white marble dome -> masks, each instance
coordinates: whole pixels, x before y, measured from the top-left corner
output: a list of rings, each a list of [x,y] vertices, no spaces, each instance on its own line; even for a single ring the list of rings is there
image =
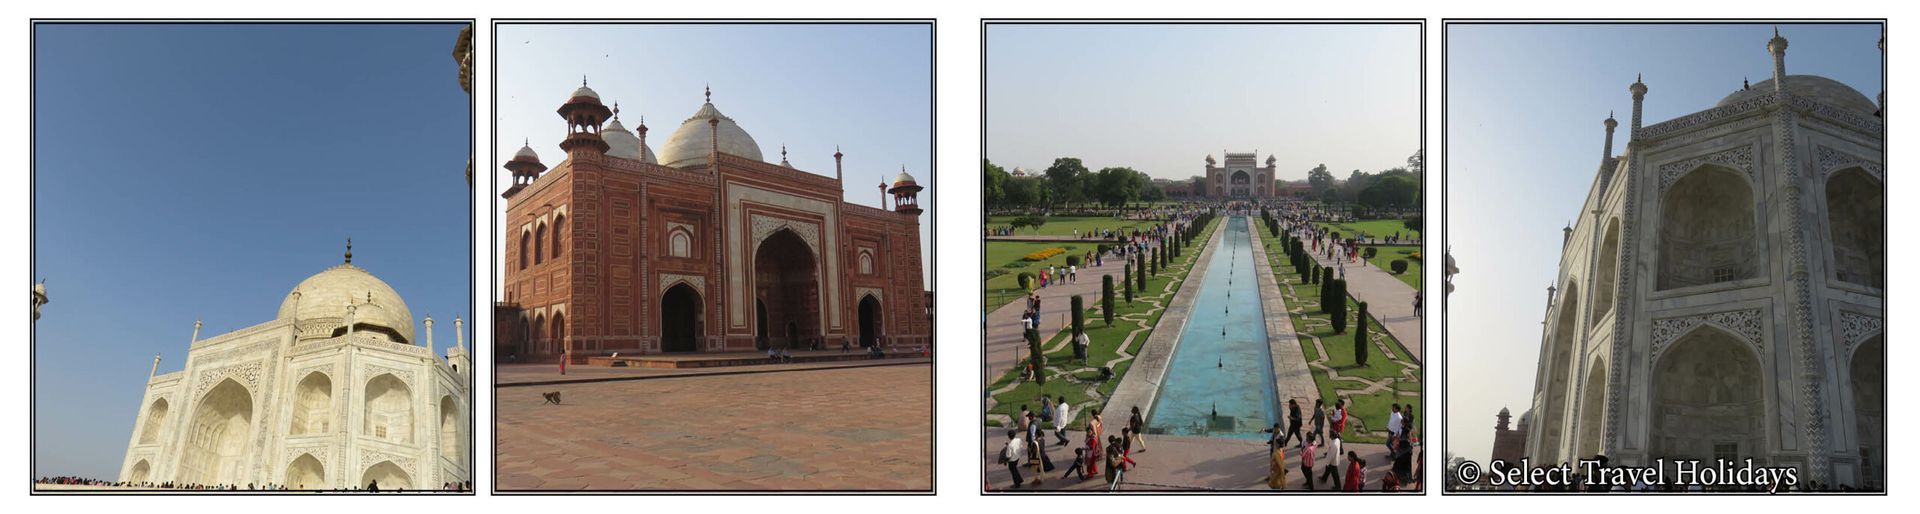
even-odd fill
[[[598,100],[601,97],[592,89],[583,84],[582,86],[578,88],[570,95],[569,99],[584,97]]]
[[[1795,96],[1806,97],[1820,103],[1868,114],[1879,111],[1879,107],[1866,96],[1853,88],[1833,79],[1815,75],[1787,75],[1786,80],[1786,89]],[[1729,105],[1773,92],[1773,79],[1768,79],[1754,84],[1747,89],[1735,91],[1717,103],[1716,107]]]
[[[711,102],[707,102],[671,134],[659,154],[659,163],[671,167],[680,168],[707,165],[709,153],[713,146],[709,133],[709,118],[717,118],[719,122],[717,129],[718,148],[719,152],[760,161],[764,161],[760,148],[751,136],[732,119],[721,113]]]
[[[607,155],[646,162],[657,162],[656,157],[650,148],[643,147],[635,134],[624,127],[617,118],[608,123],[602,130],[602,137],[608,144],[610,148]]]
[[[398,335],[401,343],[411,344],[414,340],[414,326],[410,311],[399,294],[386,283],[363,269],[349,264],[342,264],[327,269],[300,282],[284,300],[278,312],[277,319],[345,319],[348,303],[355,305],[355,324],[375,326],[389,330]]]

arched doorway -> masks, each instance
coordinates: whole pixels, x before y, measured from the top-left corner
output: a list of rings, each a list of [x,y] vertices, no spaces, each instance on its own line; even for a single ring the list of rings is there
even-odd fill
[[[383,461],[365,470],[360,484],[363,488],[376,483],[382,491],[413,488],[412,479],[404,470],[390,461]]]
[[[1655,364],[1650,454],[1652,458],[1705,460],[1755,458],[1757,464],[1764,464],[1765,441],[1762,366],[1754,352],[1737,336],[1711,325],[1704,325],[1670,344]]]
[[[768,323],[766,307],[764,300],[755,299],[755,335],[756,350],[766,351],[770,346],[771,334]]]
[[[1608,385],[1605,363],[1595,356],[1590,366],[1588,374],[1581,388],[1581,409],[1579,414],[1577,458],[1590,458],[1605,451],[1603,437],[1606,415],[1605,392]]]
[[[1826,205],[1837,280],[1884,289],[1885,283],[1886,250],[1885,241],[1884,190],[1880,182],[1858,168],[1851,168],[1834,174],[1826,183]]]
[[[289,433],[293,435],[314,434],[326,434],[330,427],[332,401],[331,396],[332,388],[330,378],[323,373],[315,371],[304,377],[297,386],[294,410]]]
[[[465,446],[460,435],[460,408],[452,396],[443,396],[439,403],[439,442],[441,450],[441,456],[457,464],[464,464],[463,458]]]
[[[1236,198],[1243,198],[1249,196],[1249,189],[1251,181],[1250,175],[1246,172],[1242,170],[1236,170],[1230,177],[1230,183],[1232,191],[1232,196]]]
[[[774,233],[761,242],[754,259],[755,297],[764,303],[768,325],[781,328],[780,334],[770,337],[769,345],[776,348],[800,349],[808,347],[807,342],[818,338],[821,333],[820,326],[819,284],[817,260],[810,246],[792,230],[782,229]]]
[[[363,434],[381,440],[404,444],[413,444],[414,427],[413,408],[410,386],[391,374],[382,374],[368,381],[365,392],[365,401]]]
[[[1884,335],[1877,335],[1857,347],[1850,361],[1850,381],[1861,467],[1862,482],[1859,487],[1870,490],[1884,490],[1886,486],[1885,401],[1885,358]]]
[[[324,465],[312,455],[303,453],[302,455],[291,462],[286,470],[285,484],[287,488],[298,490],[314,490],[326,488]]]
[[[686,283],[679,283],[670,288],[663,297],[661,305],[662,321],[662,350],[666,352],[692,352],[699,351],[698,341],[702,322],[702,301],[699,293]]]
[[[147,417],[142,426],[139,444],[153,444],[158,442],[158,438],[169,409],[169,403],[163,398],[154,400],[148,410]]]
[[[547,332],[545,327],[547,319],[543,313],[535,315],[531,328],[531,335],[535,345],[543,353],[554,353],[553,348],[546,337]]]
[[[1540,454],[1535,457],[1544,464],[1571,462],[1567,455],[1562,453],[1562,444],[1568,431],[1568,399],[1573,385],[1571,363],[1575,350],[1576,334],[1580,331],[1577,326],[1578,298],[1578,287],[1570,281],[1561,292],[1561,305],[1557,307],[1558,315],[1551,341],[1551,360],[1548,364],[1549,378],[1545,409],[1546,414],[1540,426],[1543,431],[1541,437]]]
[[[250,441],[252,432],[253,400],[249,391],[231,378],[222,381],[206,392],[195,408],[193,418],[187,428],[190,432],[185,439],[186,447],[181,459],[177,482],[184,484],[215,485],[239,483],[243,474],[242,469],[251,453]]]
[[[141,483],[146,482],[151,475],[151,465],[144,459],[137,462],[130,471],[127,480],[133,483]]]
[[[1596,294],[1593,305],[1590,323],[1598,324],[1603,316],[1610,313],[1615,303],[1614,292],[1618,275],[1619,222],[1617,218],[1609,221],[1595,264],[1596,278],[1593,284]]]
[[[1662,290],[1741,280],[1759,276],[1758,243],[1752,189],[1742,174],[1726,168],[1708,165],[1688,173],[1673,184],[1665,195],[1661,206],[1660,243],[1660,270],[1657,289]]]
[[[565,338],[566,329],[565,325],[563,312],[556,312],[551,321],[551,326],[548,331],[549,336],[562,354],[570,352],[569,344]]]
[[[865,295],[860,302],[858,309],[858,324],[861,347],[874,346],[882,334],[881,304],[874,295]]]

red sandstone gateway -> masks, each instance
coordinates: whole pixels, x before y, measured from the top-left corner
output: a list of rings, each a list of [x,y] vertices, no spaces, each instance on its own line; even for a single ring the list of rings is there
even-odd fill
[[[610,110],[584,81],[557,110],[569,129],[560,146],[566,159],[549,170],[531,147],[522,147],[504,167],[513,174],[512,184],[501,196],[507,200],[504,300],[495,306],[497,359],[521,362],[620,362],[629,356],[781,350],[823,357],[832,352],[918,355],[932,347],[931,325],[922,275],[917,181],[903,170],[879,188],[893,199],[891,210],[846,203],[837,148],[835,178],[796,169],[785,161],[765,163],[754,140],[709,100],[671,134],[657,158],[648,144],[644,119],[631,133],[620,123],[618,105]]]

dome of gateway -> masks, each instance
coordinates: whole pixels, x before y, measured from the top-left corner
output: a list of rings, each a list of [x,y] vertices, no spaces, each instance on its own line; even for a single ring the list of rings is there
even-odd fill
[[[764,160],[759,147],[752,137],[733,120],[720,112],[711,102],[707,102],[672,133],[660,152],[658,162],[666,166],[678,168],[707,165],[709,152],[714,147],[709,125],[709,118],[718,119],[717,134],[719,152],[760,161]]]
[[[1787,75],[1786,80],[1786,89],[1795,96],[1806,97],[1820,103],[1850,110],[1865,114],[1871,114],[1878,111],[1879,107],[1865,95],[1839,81],[1816,75]],[[1773,79],[1751,84],[1747,89],[1738,90],[1722,99],[1714,106],[1719,107],[1730,105],[1753,98],[1765,95],[1773,91]]]
[[[635,134],[624,127],[616,117],[602,129],[602,137],[608,144],[610,148],[606,155],[648,162],[657,162],[651,149],[643,147]]]
[[[411,344],[414,337],[414,328],[410,311],[399,294],[386,283],[363,269],[349,264],[342,264],[327,269],[300,282],[286,298],[278,311],[277,319],[346,319],[348,304],[355,305],[355,330],[381,332],[401,343]]]

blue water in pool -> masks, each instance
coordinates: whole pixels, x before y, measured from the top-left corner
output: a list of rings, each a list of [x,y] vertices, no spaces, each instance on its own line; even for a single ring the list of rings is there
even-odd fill
[[[1249,223],[1245,217],[1229,217],[1220,247],[1215,250],[1194,302],[1192,310],[1147,422],[1148,433],[1259,439],[1280,417],[1272,378],[1274,374],[1259,294],[1255,260],[1249,245]],[[1118,412],[1108,417],[1126,415]]]

